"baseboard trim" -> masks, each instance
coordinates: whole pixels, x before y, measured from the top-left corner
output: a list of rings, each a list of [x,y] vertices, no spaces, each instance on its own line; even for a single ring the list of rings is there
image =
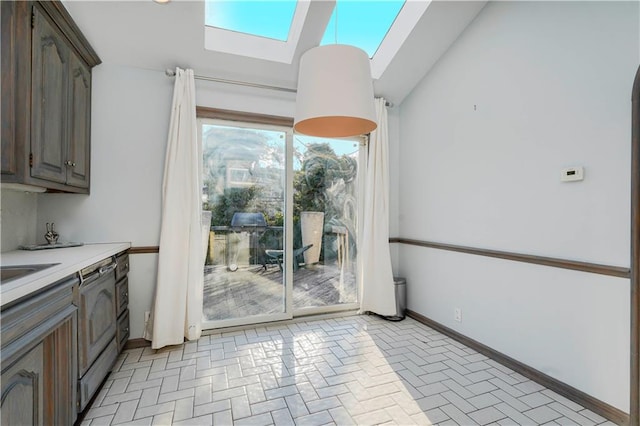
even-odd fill
[[[131,339],[127,341],[124,347],[124,350],[140,348],[147,347],[151,346],[151,342],[143,338],[134,338],[136,339]]]
[[[414,311],[407,310],[406,315],[421,323],[450,337],[522,375],[542,385],[568,399],[619,425],[629,425],[630,418],[628,414],[571,386],[541,372],[521,362],[514,359],[433,320]]]

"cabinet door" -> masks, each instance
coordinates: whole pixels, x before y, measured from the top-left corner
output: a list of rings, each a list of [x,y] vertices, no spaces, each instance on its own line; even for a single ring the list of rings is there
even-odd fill
[[[127,252],[124,252],[117,255],[116,258],[117,266],[115,271],[116,275],[116,280],[118,281],[127,275],[130,269],[129,264],[129,257]]]
[[[2,372],[1,379],[2,384],[1,405],[1,425],[43,425],[44,377],[43,343],[42,342],[15,363]]]
[[[129,336],[129,310],[125,308],[125,312],[118,318],[117,339],[118,348],[118,352],[122,351],[128,340]]]
[[[68,161],[67,184],[78,187],[89,188],[90,146],[91,94],[91,80],[90,69],[70,50],[69,63],[70,67],[69,82],[69,116]]]
[[[54,425],[71,425],[75,422],[77,415],[76,399],[77,373],[77,360],[76,355],[77,351],[76,338],[76,312],[74,311],[67,319],[58,326],[44,341],[44,360],[45,372],[44,383],[45,387],[44,418],[47,423]]]
[[[65,184],[67,172],[66,159],[67,107],[68,62],[69,50],[60,33],[38,8],[34,6],[33,11],[32,56],[32,92],[31,149],[32,161],[31,176]]]
[[[128,305],[128,278],[124,278],[116,284],[116,301],[117,311],[116,316],[118,317],[127,309]]]
[[[19,67],[18,53],[15,48],[18,41],[17,29],[19,16],[16,10],[17,8],[16,2],[1,2],[0,27],[2,31],[2,36],[0,40],[1,62],[1,86],[2,96],[0,97],[1,127],[0,172],[7,175],[13,175],[17,172],[16,168],[17,132],[16,108]]]

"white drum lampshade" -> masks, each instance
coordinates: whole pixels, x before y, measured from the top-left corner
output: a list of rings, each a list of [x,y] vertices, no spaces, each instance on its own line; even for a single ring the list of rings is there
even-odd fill
[[[377,128],[374,102],[373,83],[371,75],[369,58],[364,51],[352,46],[335,44],[313,48],[301,56],[299,72],[294,129],[298,132],[306,135],[324,137],[347,137],[370,133]]]

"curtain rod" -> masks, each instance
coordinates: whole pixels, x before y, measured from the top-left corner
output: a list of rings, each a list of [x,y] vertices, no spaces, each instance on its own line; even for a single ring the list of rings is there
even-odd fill
[[[224,79],[212,77],[196,75],[194,73],[194,78],[198,80],[208,81],[241,86],[249,87],[272,90],[293,93],[297,93],[296,89],[282,87],[241,81],[235,80]],[[171,77],[175,77],[176,73],[175,71],[170,69],[166,69],[165,72],[166,76]],[[394,107],[393,103],[386,101],[386,107]]]
[[[232,80],[210,77],[206,76],[194,75],[194,79],[200,80],[209,81],[242,86],[265,89],[287,92],[291,93],[295,93],[298,91],[295,89],[282,87],[269,85]],[[176,73],[175,71],[170,69],[166,69],[165,74],[169,77],[175,77]]]

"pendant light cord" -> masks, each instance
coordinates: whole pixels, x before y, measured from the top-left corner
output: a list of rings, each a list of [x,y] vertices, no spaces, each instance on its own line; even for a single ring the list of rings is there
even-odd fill
[[[334,35],[334,44],[338,44],[338,1],[336,1],[335,12],[335,16]]]

